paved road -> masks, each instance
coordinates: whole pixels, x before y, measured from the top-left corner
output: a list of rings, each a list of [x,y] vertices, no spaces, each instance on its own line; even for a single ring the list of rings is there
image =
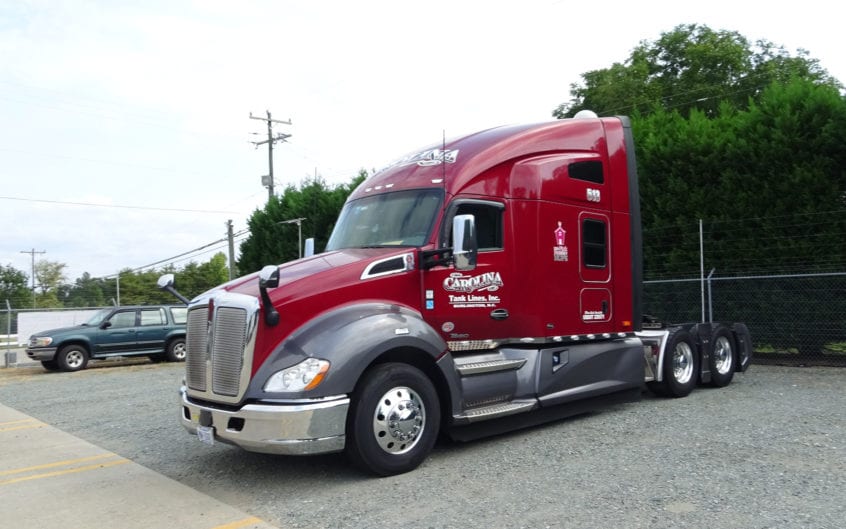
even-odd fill
[[[473,527],[824,528],[841,529],[846,517],[846,370],[835,368],[795,368],[754,366],[724,390],[698,389],[688,399],[670,400],[647,397],[642,402],[607,408],[602,412],[466,444],[441,444],[418,470],[401,476],[373,479],[350,468],[341,454],[300,458],[250,454],[225,445],[205,446],[183,431],[177,422],[177,389],[183,366],[133,360],[72,374],[43,372],[39,366],[0,370],[0,402],[280,527],[466,528]]]

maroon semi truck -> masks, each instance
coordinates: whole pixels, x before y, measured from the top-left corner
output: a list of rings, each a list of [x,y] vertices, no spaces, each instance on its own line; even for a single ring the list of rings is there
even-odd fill
[[[741,323],[693,323],[670,326],[643,322],[640,206],[632,134],[627,118],[586,118],[490,129],[411,154],[368,178],[349,196],[323,253],[264,269],[200,295],[188,304],[186,374],[181,393],[181,424],[206,443],[225,442],[251,451],[281,454],[313,454],[345,450],[356,465],[382,476],[413,470],[427,457],[440,433],[464,440],[584,412],[605,403],[637,400],[646,386],[666,396],[685,397],[697,384],[726,385],[751,362],[752,346],[748,329]],[[159,286],[173,292],[173,276],[163,276]]]

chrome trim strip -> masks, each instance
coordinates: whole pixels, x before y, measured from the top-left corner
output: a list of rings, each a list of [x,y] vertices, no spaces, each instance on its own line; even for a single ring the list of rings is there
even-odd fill
[[[526,363],[526,359],[502,359],[500,360],[492,360],[476,362],[465,364],[460,364],[456,363],[456,370],[463,376],[467,376],[487,373],[500,371],[517,370],[521,368]]]
[[[491,339],[453,341],[447,341],[447,347],[452,352],[479,351],[488,351],[497,349],[501,347],[506,347],[511,344],[535,344],[541,346],[546,345],[579,343],[621,339],[629,338],[635,336],[635,332],[618,332],[614,333],[603,333],[579,335],[544,337],[531,337],[511,338],[495,340]]]

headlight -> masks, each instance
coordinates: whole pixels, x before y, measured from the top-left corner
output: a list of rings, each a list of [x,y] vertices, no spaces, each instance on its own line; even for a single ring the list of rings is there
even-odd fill
[[[46,347],[52,343],[52,337],[36,337],[32,336],[30,340],[30,347]]]
[[[265,384],[263,389],[268,392],[295,392],[313,389],[321,383],[330,366],[329,361],[313,358],[309,358],[296,365],[277,372],[272,375]]]

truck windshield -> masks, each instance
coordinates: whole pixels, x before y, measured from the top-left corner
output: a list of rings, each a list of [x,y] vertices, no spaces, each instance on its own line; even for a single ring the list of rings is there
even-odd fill
[[[403,246],[420,246],[426,243],[436,216],[442,201],[443,194],[440,189],[426,189],[393,192],[369,196],[349,202],[344,206],[326,247],[327,251],[349,248]]]

